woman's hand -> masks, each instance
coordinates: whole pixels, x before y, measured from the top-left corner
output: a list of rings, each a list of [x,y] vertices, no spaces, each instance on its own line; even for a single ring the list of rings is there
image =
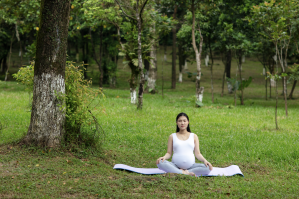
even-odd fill
[[[159,157],[156,162],[156,164],[159,164],[162,159],[162,161],[163,163],[165,159],[164,155],[163,157]]]
[[[211,171],[213,168],[212,164],[207,161],[204,161],[205,166],[210,168],[208,169]]]

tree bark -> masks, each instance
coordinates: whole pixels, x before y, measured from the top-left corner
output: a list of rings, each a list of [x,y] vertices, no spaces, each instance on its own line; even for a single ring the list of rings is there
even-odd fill
[[[141,9],[139,9],[139,0],[137,0],[136,3],[136,16],[138,32],[138,38],[137,36],[138,44],[138,65],[140,72],[139,90],[138,93],[138,102],[137,109],[142,109],[143,105],[143,99],[144,87],[145,79],[143,70],[142,57],[142,44],[141,40],[142,28],[142,20],[141,16],[142,16],[143,9],[147,3],[147,0],[142,4]]]
[[[176,88],[176,35],[177,27],[175,27],[177,26],[173,27],[172,32],[173,39],[172,52],[172,84],[171,88],[174,89]],[[175,5],[173,16],[174,21],[176,19],[177,9],[177,5]]]
[[[63,99],[60,96],[65,94],[65,70],[67,43],[70,7],[70,0],[61,1],[59,0],[41,0],[41,9],[40,26],[37,40],[36,59],[34,71],[34,81],[33,100],[30,125],[26,136],[23,141],[28,144],[33,144],[48,147],[58,147],[65,132],[64,122],[65,124],[65,110],[62,109],[65,103]]]

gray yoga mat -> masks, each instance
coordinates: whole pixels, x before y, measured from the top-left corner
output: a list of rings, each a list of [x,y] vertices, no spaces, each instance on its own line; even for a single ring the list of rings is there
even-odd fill
[[[240,169],[237,165],[233,165],[223,168],[213,167],[213,170],[208,174],[203,174],[200,176],[229,176],[240,175],[244,177],[244,176]],[[148,175],[159,174],[165,174],[166,172],[161,170],[158,168],[137,168],[122,164],[116,164],[113,169],[119,169],[131,171],[137,173]]]

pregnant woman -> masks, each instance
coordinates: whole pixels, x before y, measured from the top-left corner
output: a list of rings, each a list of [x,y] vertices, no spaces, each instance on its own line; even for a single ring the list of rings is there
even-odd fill
[[[212,164],[205,159],[200,152],[199,147],[199,140],[197,134],[191,133],[189,125],[189,120],[188,116],[184,113],[178,114],[176,119],[177,127],[176,133],[170,134],[168,141],[167,153],[162,157],[158,158],[156,162],[158,168],[168,173],[177,173],[195,176],[206,174],[208,174],[213,168]],[[195,156],[200,162],[201,160],[204,164],[195,163]],[[173,152],[172,162],[167,161],[172,155]]]

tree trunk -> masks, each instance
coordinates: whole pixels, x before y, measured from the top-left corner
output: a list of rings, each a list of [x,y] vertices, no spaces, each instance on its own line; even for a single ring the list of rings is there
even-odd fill
[[[269,93],[270,95],[269,96],[270,100],[272,97],[272,93],[271,84],[271,80],[269,78],[269,90],[270,88]]]
[[[2,68],[1,73],[4,74],[5,74],[8,66],[7,65],[7,57],[8,53],[7,53],[3,56],[2,63]]]
[[[268,81],[266,77],[268,76],[266,76],[267,72],[266,74],[266,67],[264,63],[263,70],[263,74],[265,77],[265,92],[266,96],[265,94],[265,100],[269,99],[267,97],[267,81]]]
[[[11,41],[9,53],[9,59],[7,68],[5,74],[5,80],[3,81],[7,81],[8,72],[9,68],[11,65],[11,61],[12,47],[14,35],[14,33],[11,38]]]
[[[177,28],[175,25],[172,29],[173,42],[172,49],[172,84],[171,88],[174,89],[176,88],[176,34]],[[177,5],[175,5],[173,16],[174,21],[176,19],[177,9]]]
[[[22,44],[22,40],[18,41],[20,42],[20,50],[19,55],[21,58],[20,63],[20,67],[24,66],[23,65],[23,51],[22,47],[23,49]]]
[[[287,82],[286,77],[283,77],[283,81],[284,93],[285,106],[285,110],[286,116],[288,116],[287,103]],[[283,72],[285,73],[285,69]]]
[[[214,62],[212,50],[211,45],[210,36],[209,39],[209,46],[210,52],[211,62],[211,66],[210,70],[211,74],[211,91],[212,103],[214,103],[214,96],[213,81],[213,66]]]
[[[202,49],[203,39],[200,28],[200,26],[198,30],[200,34],[200,39],[199,50],[196,45],[195,34],[195,15],[194,0],[192,0],[191,8],[192,16],[192,42],[193,48],[195,52],[196,62],[197,68],[196,85],[196,95],[197,101],[202,101],[204,87],[200,87],[201,73],[201,57]]]
[[[186,58],[185,60],[185,58],[181,43],[179,43],[178,49],[179,65],[179,80],[178,80],[181,84],[183,80],[183,72]]]
[[[278,88],[276,87],[278,87],[276,83],[275,89],[276,95],[276,99],[275,114],[275,118],[276,130],[280,129],[279,128],[278,126],[277,115],[278,101]]]
[[[150,57],[152,57],[152,59],[150,61],[149,70],[147,82],[148,87],[148,91],[154,94],[155,93],[157,92],[156,89],[157,70],[157,56],[156,51],[157,45],[155,40],[154,40],[151,48]],[[153,34],[157,34],[155,32],[155,26],[153,29]]]
[[[66,59],[67,43],[69,19],[70,7],[70,0],[63,1],[55,0],[50,1],[42,0],[41,3],[41,11],[40,26],[37,39],[36,54],[36,59],[34,71],[34,84],[32,108],[30,125],[26,136],[23,141],[28,144],[33,144],[48,147],[55,147],[60,145],[61,139],[65,133],[65,129],[64,125],[65,121],[65,110],[62,109],[65,103],[63,99],[59,96],[64,95],[65,91],[65,69]]]
[[[139,0],[137,0],[136,5],[136,15],[138,32],[138,36],[137,41],[138,39],[138,65],[140,72],[139,90],[138,93],[138,102],[137,109],[142,109],[143,105],[143,96],[145,79],[143,70],[142,57],[142,43],[141,39],[142,29],[142,21],[141,17],[142,13],[142,9],[139,10]],[[143,6],[145,6],[146,2],[145,2]]]
[[[100,27],[100,53],[99,60],[98,60],[96,55],[94,42],[93,37],[90,29],[90,35],[92,47],[92,51],[94,58],[94,59],[96,62],[99,68],[100,74],[99,83],[99,87],[102,88],[103,86],[103,76],[102,59],[102,27]]]
[[[296,79],[293,83],[292,89],[290,93],[288,98],[291,99],[293,99],[293,93],[297,83],[297,81]]]
[[[166,64],[167,61],[167,43],[165,41],[164,50],[164,60]]]
[[[283,73],[287,72],[285,70],[286,65],[287,67],[287,51],[288,47],[286,47],[285,58],[283,59],[282,51],[280,52],[279,53],[277,42],[276,45],[276,52],[278,56],[277,56],[280,63],[281,68],[282,72]],[[284,77],[282,78],[283,82],[283,92],[285,104],[285,112],[286,116],[288,116],[287,103],[287,86],[286,77]]]
[[[239,52],[239,56],[238,59],[239,57],[238,69],[240,78],[240,82],[242,85],[242,80],[243,82],[242,77],[242,69],[243,57],[242,52]],[[244,105],[243,94],[243,89],[245,88],[241,89],[241,105]]]
[[[225,67],[226,77],[231,78],[231,66],[232,54],[231,50],[227,50],[226,53],[226,58]],[[229,94],[232,94],[233,92],[233,87],[229,81],[227,81],[228,91]]]
[[[224,93],[224,84],[226,76],[226,73],[224,68],[224,70],[222,82],[222,88],[221,97],[223,97]]]
[[[79,61],[79,42],[76,42],[75,46],[76,52],[76,60],[78,64]]]

